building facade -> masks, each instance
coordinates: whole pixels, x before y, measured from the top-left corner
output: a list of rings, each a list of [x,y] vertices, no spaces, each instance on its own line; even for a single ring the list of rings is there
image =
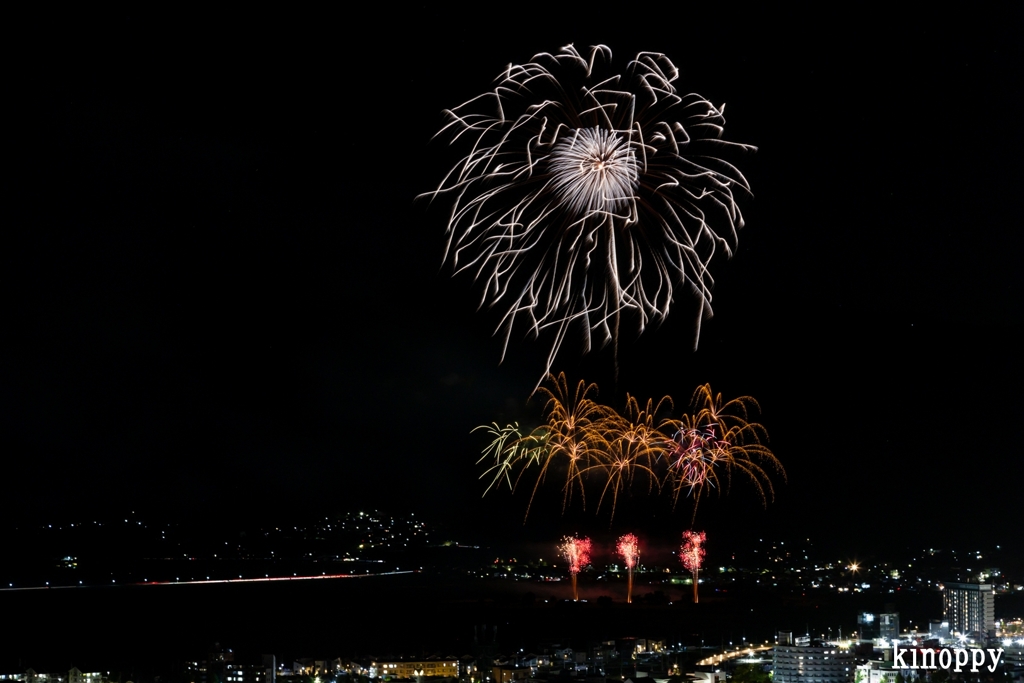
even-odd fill
[[[943,588],[944,620],[948,622],[951,634],[986,638],[994,637],[995,629],[994,597],[993,586],[988,584],[960,583],[946,583]]]
[[[372,663],[370,677],[405,679],[427,677],[443,677],[457,679],[459,675],[459,663],[457,659],[398,660],[376,661]]]
[[[831,644],[818,641],[812,641],[808,644],[795,645],[783,643],[773,649],[773,683],[853,683],[855,674],[855,662],[853,653]]]

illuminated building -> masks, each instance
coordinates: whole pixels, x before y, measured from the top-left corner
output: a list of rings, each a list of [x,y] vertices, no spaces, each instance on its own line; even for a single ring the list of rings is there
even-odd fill
[[[1014,640],[1005,640],[1001,643],[1004,650],[1003,661],[1004,670],[1013,674],[1014,678],[1019,680],[1024,669],[1024,638],[1019,638]]]
[[[784,632],[780,634],[779,643],[773,650],[773,683],[854,683],[855,662],[853,653],[832,644],[800,638],[795,646],[790,633]]]
[[[897,677],[899,673],[893,666],[891,661],[882,662],[876,661],[870,661],[856,667],[860,673],[859,680],[863,683],[897,683]]]
[[[371,666],[371,677],[399,679],[406,679],[424,677],[446,677],[456,679],[459,674],[459,663],[457,659],[449,659],[405,660],[393,660],[373,662]]]
[[[491,672],[491,680],[495,683],[509,683],[528,680],[531,676],[531,669],[527,668],[510,666],[493,666]]]
[[[274,659],[265,657],[259,662],[239,662],[235,660],[235,654],[231,648],[223,648],[219,644],[215,644],[205,660],[194,662],[187,662],[185,668],[185,680],[189,683],[271,683],[275,680]]]
[[[899,613],[883,613],[879,614],[863,613],[858,616],[858,624],[859,640],[864,641],[872,641],[876,639],[882,639],[888,642],[898,639],[899,635]]]
[[[105,683],[108,679],[104,674],[96,672],[85,673],[74,667],[66,674],[39,673],[30,668],[23,673],[9,674],[0,674],[0,683]]]
[[[985,638],[995,636],[994,594],[992,585],[969,583],[946,583],[943,589],[943,619],[948,622],[951,633],[967,636],[973,635]]]
[[[68,678],[68,683],[104,683],[107,679],[103,674],[96,672],[85,673],[75,667],[69,671]]]
[[[692,676],[697,683],[726,683],[727,679],[725,672],[698,672],[693,672]]]
[[[947,640],[950,636],[950,626],[948,621],[930,620],[929,625],[929,637],[940,640]]]

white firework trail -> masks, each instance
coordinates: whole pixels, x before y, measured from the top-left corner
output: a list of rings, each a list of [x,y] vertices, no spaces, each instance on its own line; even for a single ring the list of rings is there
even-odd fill
[[[570,44],[554,55],[542,52],[525,65],[509,65],[492,90],[446,112],[449,121],[439,133],[452,136],[451,144],[468,144],[469,150],[434,190],[422,196],[450,200],[445,261],[457,272],[469,271],[482,289],[481,304],[504,311],[498,328],[504,335],[503,357],[514,329],[521,324],[536,337],[551,329],[555,338],[541,377],[547,376],[570,327],[577,324],[584,333],[584,350],[618,339],[620,318],[626,316],[640,331],[665,318],[679,290],[694,292],[699,303],[696,339],[701,319],[711,315],[713,279],[707,267],[719,248],[731,257],[743,221],[735,194],[750,195],[749,183],[736,167],[716,155],[723,150],[754,150],[752,146],[723,141],[724,111],[696,93],[680,95],[674,85],[679,72],[666,55],[642,52],[620,74],[610,73],[611,51],[605,46],[593,46],[586,57]]]

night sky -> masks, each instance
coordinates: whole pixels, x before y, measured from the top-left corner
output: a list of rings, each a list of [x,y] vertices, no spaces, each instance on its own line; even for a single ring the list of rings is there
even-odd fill
[[[753,186],[736,256],[713,261],[715,316],[704,324],[694,353],[696,306],[683,295],[664,325],[620,339],[618,381],[610,348],[583,356],[578,334],[567,341],[554,369],[600,383],[602,400],[621,409],[627,392],[645,398],[672,395],[681,408],[705,381],[728,396],[753,395],[788,477],[766,512],[740,479],[728,494],[701,504],[696,523],[719,534],[839,534],[855,546],[881,549],[911,543],[1016,542],[1021,488],[1021,380],[1020,189],[1024,176],[1024,59],[1019,6],[985,14],[799,13],[693,9],[672,2],[669,10],[634,6],[610,16],[489,5],[467,15],[445,9],[374,6],[367,21],[326,16],[84,16],[24,25],[31,46],[8,61],[2,247],[4,325],[0,329],[0,443],[6,468],[4,517],[22,523],[134,511],[157,518],[245,522],[367,506],[426,514],[466,533],[519,538],[652,524],[667,534],[689,527],[692,509],[641,496],[625,502],[615,522],[574,511],[561,518],[558,485],[543,488],[535,515],[522,527],[528,492],[498,492],[481,501],[479,423],[536,420],[543,402],[529,399],[551,341],[514,338],[502,364],[497,310],[477,310],[478,290],[442,265],[446,205],[414,200],[435,187],[460,154],[432,136],[444,123],[441,112],[489,89],[506,64],[570,44],[608,44],[619,67],[639,51],[665,52],[682,71],[677,87],[726,105],[726,138],[759,148],[737,160]]]

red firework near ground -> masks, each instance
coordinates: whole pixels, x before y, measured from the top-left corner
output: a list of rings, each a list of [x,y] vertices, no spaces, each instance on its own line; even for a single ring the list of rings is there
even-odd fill
[[[696,532],[687,530],[683,534],[683,543],[680,549],[680,558],[685,568],[691,572],[693,578],[694,598],[694,602],[698,603],[698,586],[699,570],[702,565],[705,555],[705,551],[703,545],[706,539],[706,532]]]
[[[617,553],[622,557],[628,573],[627,603],[631,603],[631,597],[633,581],[633,570],[637,566],[639,557],[638,538],[633,534],[625,534],[619,538],[617,546]]]
[[[573,590],[573,599],[578,601],[577,578],[578,573],[590,562],[592,544],[589,538],[579,538],[566,536],[558,547],[559,553],[566,559],[571,577]]]

